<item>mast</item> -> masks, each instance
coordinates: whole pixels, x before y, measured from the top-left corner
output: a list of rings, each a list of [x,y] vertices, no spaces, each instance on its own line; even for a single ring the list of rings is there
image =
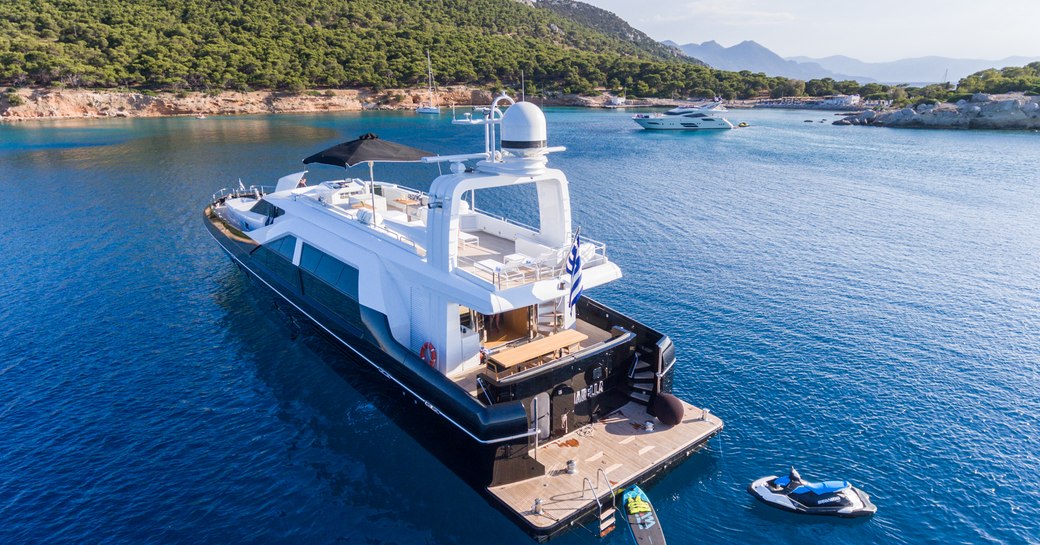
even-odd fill
[[[435,106],[434,101],[434,87],[432,73],[432,65],[429,51],[427,48],[426,52],[428,68],[428,79],[429,101],[431,107]]]

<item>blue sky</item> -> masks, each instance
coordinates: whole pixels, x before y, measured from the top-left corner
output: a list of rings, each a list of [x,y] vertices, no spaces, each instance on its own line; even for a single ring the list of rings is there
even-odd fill
[[[804,0],[582,0],[588,3],[611,11],[657,40],[671,39],[681,44],[714,40],[728,47],[744,40],[754,40],[783,56],[813,56],[845,55],[872,62],[933,55],[961,58],[999,59],[1013,55],[1040,56],[1040,0],[1005,0],[998,2],[954,0],[871,0],[864,2]]]

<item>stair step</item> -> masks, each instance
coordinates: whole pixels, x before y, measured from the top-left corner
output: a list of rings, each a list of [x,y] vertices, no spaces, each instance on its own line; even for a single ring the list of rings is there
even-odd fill
[[[657,377],[653,371],[643,371],[636,373],[630,377],[633,380],[653,380]]]
[[[600,515],[600,520],[603,521],[609,520],[613,522],[616,511],[615,507],[608,507],[602,511]]]
[[[615,527],[615,522],[613,518],[607,520],[601,521],[600,526],[600,531],[599,536],[603,537],[613,531]]]
[[[639,392],[652,393],[655,387],[651,384],[635,383],[637,384],[630,384],[629,386],[632,391]]]
[[[650,395],[640,392],[631,392],[627,395],[631,400],[635,401],[644,405],[648,405],[650,400]]]

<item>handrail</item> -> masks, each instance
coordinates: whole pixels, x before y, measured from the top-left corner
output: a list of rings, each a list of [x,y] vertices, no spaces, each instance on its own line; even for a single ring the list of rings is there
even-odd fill
[[[672,369],[675,364],[677,360],[677,358],[672,360],[672,361],[664,370],[657,373],[656,372],[656,377],[659,378],[663,378]]]
[[[633,359],[632,365],[628,374],[628,378],[633,379],[635,375],[636,369],[640,361],[639,356],[639,352],[635,352]]]
[[[489,283],[497,289],[501,289],[519,286],[542,280],[559,278],[563,273],[563,265],[547,265],[537,262],[520,262],[508,264],[504,264],[502,268],[494,271],[488,271],[476,266],[479,260],[468,256],[458,255],[457,259],[459,263],[473,268],[467,272]]]
[[[483,392],[487,400],[489,405],[494,404],[489,394],[484,385],[483,379],[479,375],[476,379],[476,382]]]
[[[582,498],[586,497],[585,496],[586,486],[584,485],[588,484],[588,488],[593,494],[597,504],[600,510],[602,510],[602,504],[599,498],[598,491],[588,477],[584,477],[583,480]],[[598,474],[597,476],[597,483],[598,481]]]
[[[247,187],[225,187],[212,194],[212,202],[215,203],[223,199],[232,198],[237,198],[247,196],[252,196],[259,198],[273,191],[273,186],[251,185]]]
[[[611,499],[612,507],[616,508],[616,496],[617,492],[614,490],[613,486],[610,482],[603,468],[597,468],[597,479],[596,484],[599,485],[599,478],[601,474],[605,482],[608,486],[608,490],[610,490],[611,494]]]

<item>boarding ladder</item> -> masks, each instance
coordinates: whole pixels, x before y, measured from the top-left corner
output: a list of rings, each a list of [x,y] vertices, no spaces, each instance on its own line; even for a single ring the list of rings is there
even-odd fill
[[[655,392],[658,377],[649,361],[640,358],[640,352],[635,352],[632,363],[627,376],[628,397],[633,401],[648,407]]]
[[[560,298],[542,302],[537,305],[536,322],[536,328],[539,333],[547,336],[553,334],[558,333],[561,328],[564,315],[560,310],[560,304],[562,300]]]
[[[595,485],[588,477],[584,477],[583,484],[582,497],[585,497],[586,490],[591,491],[597,504],[599,526],[598,535],[600,538],[604,537],[615,529],[616,525],[616,492],[603,469],[599,468],[597,472]],[[610,492],[610,504],[606,505],[600,498],[600,494],[596,486],[600,484],[601,475]]]

